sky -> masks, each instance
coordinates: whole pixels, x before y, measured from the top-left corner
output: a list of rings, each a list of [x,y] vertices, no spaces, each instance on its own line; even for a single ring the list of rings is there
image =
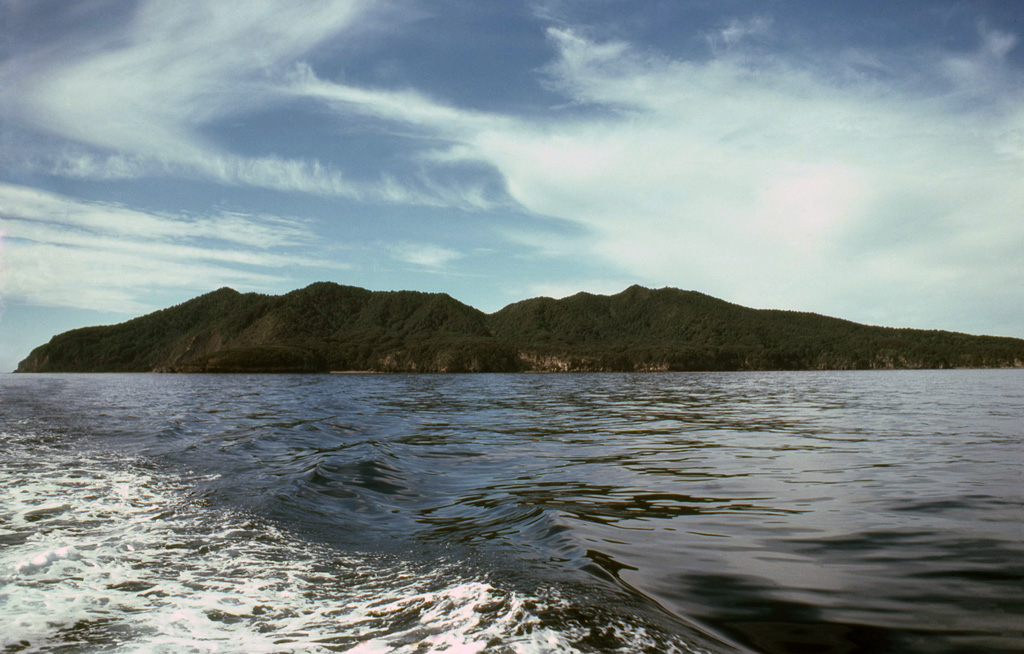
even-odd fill
[[[745,306],[816,312],[869,324],[1024,337],[1024,1],[566,0],[487,2],[475,0],[246,0],[0,0],[0,370],[11,370],[34,347],[71,328],[120,322],[225,286],[276,295],[322,280],[380,290],[440,291],[487,312],[529,297],[618,292],[633,284],[695,290]]]

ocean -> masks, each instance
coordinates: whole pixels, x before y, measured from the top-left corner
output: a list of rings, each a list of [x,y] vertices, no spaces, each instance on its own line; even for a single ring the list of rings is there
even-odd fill
[[[501,375],[0,375],[0,651],[5,652],[350,652],[354,654],[447,652],[870,653],[1022,652],[1024,644],[1024,372],[1017,370]]]

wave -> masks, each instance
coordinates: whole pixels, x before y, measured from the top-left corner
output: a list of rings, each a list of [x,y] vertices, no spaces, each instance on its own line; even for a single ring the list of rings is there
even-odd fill
[[[507,587],[471,570],[456,558],[425,561],[392,555],[349,553],[296,535],[269,520],[211,503],[201,489],[218,483],[216,476],[187,472],[171,475],[138,459],[112,457],[111,453],[70,448],[67,442],[25,429],[2,433],[6,456],[0,466],[5,485],[0,494],[0,611],[7,625],[0,637],[3,652],[285,652],[420,653],[433,651],[510,653],[619,651],[710,652],[701,640],[666,631],[598,604],[582,605],[568,588],[542,584],[527,591]],[[350,473],[378,493],[398,492],[402,486],[382,464],[355,464]],[[339,471],[316,465],[303,477],[308,485],[328,488]]]

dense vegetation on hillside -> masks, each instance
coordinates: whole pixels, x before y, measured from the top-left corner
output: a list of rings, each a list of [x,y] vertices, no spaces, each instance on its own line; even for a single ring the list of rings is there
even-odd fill
[[[329,283],[317,283],[281,296],[243,294],[224,288],[172,307],[116,325],[78,329],[63,333],[33,351],[18,367],[19,372],[83,371],[276,372],[379,371],[390,372],[721,370],[988,367],[1024,366],[1024,340],[933,331],[872,327],[814,314],[744,308],[693,291],[632,287],[612,297],[582,293],[560,300],[540,298],[515,303],[489,316],[444,294],[412,292],[377,292]]]

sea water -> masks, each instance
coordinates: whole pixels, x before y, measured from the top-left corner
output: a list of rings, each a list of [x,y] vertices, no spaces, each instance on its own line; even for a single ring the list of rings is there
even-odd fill
[[[0,652],[786,652],[1024,652],[1024,371],[944,371],[498,375],[0,375]]]

